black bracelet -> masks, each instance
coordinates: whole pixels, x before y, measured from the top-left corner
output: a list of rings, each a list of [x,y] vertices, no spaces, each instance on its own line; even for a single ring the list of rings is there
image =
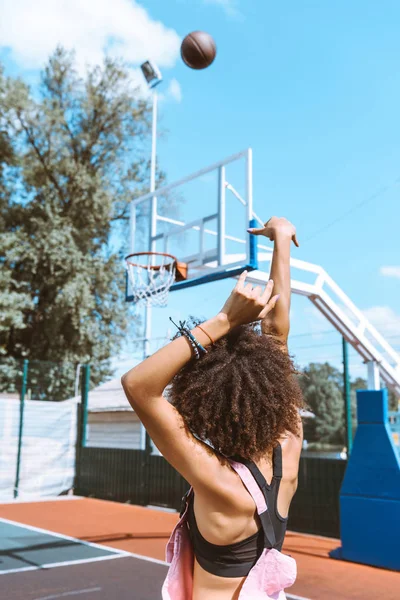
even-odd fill
[[[187,339],[192,348],[196,360],[200,359],[200,353],[199,349],[196,344],[188,335],[186,331],[182,331],[182,335]]]
[[[175,325],[180,333],[188,340],[191,346],[196,359],[196,360],[200,359],[202,353],[206,355],[207,351],[193,335],[190,330],[186,325],[186,322],[180,321],[178,326],[171,317],[169,317],[170,321]]]

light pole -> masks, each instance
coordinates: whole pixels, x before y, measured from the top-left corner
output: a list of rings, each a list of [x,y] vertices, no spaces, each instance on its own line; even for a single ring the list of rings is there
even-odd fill
[[[156,167],[157,145],[157,120],[158,98],[156,87],[162,82],[162,76],[160,71],[156,65],[150,61],[146,61],[141,66],[141,70],[152,93],[152,134],[151,153],[150,176],[150,192],[154,192],[156,187]],[[144,337],[143,358],[147,358],[150,354],[150,343],[152,324],[152,308],[149,301],[145,308],[145,328]],[[150,244],[150,251],[155,251],[155,245],[153,239],[156,234],[157,224],[157,197],[153,196],[151,201],[150,210],[150,224],[149,228]],[[151,441],[143,425],[141,423],[140,448],[145,451],[147,457],[151,452]]]
[[[157,140],[157,120],[158,98],[156,87],[162,82],[162,76],[160,71],[156,65],[150,61],[147,61],[141,65],[141,70],[152,93],[152,136],[151,153],[150,176],[150,192],[155,191],[156,183],[156,162]],[[155,251],[155,244],[152,240],[156,234],[157,224],[157,197],[153,196],[151,201],[150,210],[150,225],[149,229],[150,241],[150,250]],[[148,303],[145,310],[144,358],[150,355],[151,322],[152,312],[150,304]]]

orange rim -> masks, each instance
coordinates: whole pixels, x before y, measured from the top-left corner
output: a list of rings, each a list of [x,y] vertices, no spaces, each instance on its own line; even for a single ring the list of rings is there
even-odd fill
[[[139,252],[137,253],[133,253],[125,257],[126,262],[130,265],[135,267],[139,267],[144,269],[148,269],[159,270],[162,265],[141,265],[143,264],[133,262],[128,259],[141,256],[158,256],[167,257],[171,259],[171,264],[177,264],[177,258],[171,254],[158,252]],[[167,264],[162,266],[171,266],[168,262]]]

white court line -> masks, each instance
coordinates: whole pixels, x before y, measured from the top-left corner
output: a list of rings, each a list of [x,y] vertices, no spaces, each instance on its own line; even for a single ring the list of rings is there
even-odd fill
[[[45,534],[57,539],[64,539],[75,543],[110,552],[112,556],[106,556],[83,559],[45,564],[38,566],[23,567],[23,568],[0,571],[0,575],[4,575],[10,573],[27,571],[38,570],[44,568],[52,568],[87,563],[113,559],[131,556],[130,553],[112,548],[107,546],[81,540],[75,538],[36,527],[13,521],[4,518],[0,518],[0,524],[3,522],[18,527]]]
[[[94,547],[101,549],[105,549],[113,553],[113,556],[100,557],[89,559],[82,559],[74,561],[67,561],[59,563],[54,563],[43,565],[36,567],[26,567],[19,569],[13,569],[6,571],[0,571],[0,575],[17,572],[37,570],[43,568],[51,568],[102,561],[126,557],[132,557],[141,560],[165,566],[169,566],[168,562],[138,554],[121,551],[115,549],[107,546],[79,540],[79,539],[64,535],[55,533],[47,530],[15,522],[4,518],[0,518],[0,522],[3,522],[49,535],[55,537]],[[287,600],[310,600],[310,599],[294,595],[287,595]],[[44,599],[36,599],[39,600],[46,600]]]
[[[33,526],[24,524],[19,522],[15,522],[11,520],[0,517],[0,523],[3,522],[11,525],[45,534],[54,537],[67,540],[83,545],[109,551],[114,554],[118,554],[120,556],[128,556],[131,554],[124,551],[118,550],[114,548],[82,540],[69,536],[57,533],[57,532],[47,530]]]
[[[179,512],[175,509],[165,507],[161,507],[154,505],[147,505],[144,507],[153,510],[155,510],[163,512],[171,513],[175,513]]]
[[[58,598],[62,598],[70,596],[76,596],[80,595],[84,593],[92,593],[97,592],[102,590],[101,586],[96,588],[90,588],[77,590],[73,590],[68,592],[64,592],[60,594],[57,594],[33,599],[36,600],[54,600]]]
[[[155,564],[159,564],[165,566],[170,566],[170,563],[157,559],[133,553],[129,553],[128,552],[129,556],[142,560],[155,563]]]
[[[72,495],[66,495],[64,496],[53,497],[45,498],[36,498],[38,499],[32,498],[18,498],[11,500],[0,500],[0,505],[8,505],[28,503],[37,503],[52,502],[67,501],[78,500],[83,499],[83,497]]]
[[[44,569],[58,568],[59,567],[75,565],[90,563],[109,560],[113,560],[126,557],[131,555],[128,553],[126,554],[117,554],[110,556],[97,557],[88,559],[81,559],[73,561],[68,561],[56,563],[52,563],[35,566],[26,567],[6,570],[0,571],[0,576],[12,573],[17,573],[29,571],[34,571]]]

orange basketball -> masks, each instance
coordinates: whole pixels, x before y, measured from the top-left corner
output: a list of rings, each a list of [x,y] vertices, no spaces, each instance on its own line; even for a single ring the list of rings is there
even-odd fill
[[[181,56],[186,65],[193,69],[200,70],[210,66],[216,57],[216,45],[212,36],[205,32],[199,31],[194,31],[186,36],[183,41],[181,47]]]

